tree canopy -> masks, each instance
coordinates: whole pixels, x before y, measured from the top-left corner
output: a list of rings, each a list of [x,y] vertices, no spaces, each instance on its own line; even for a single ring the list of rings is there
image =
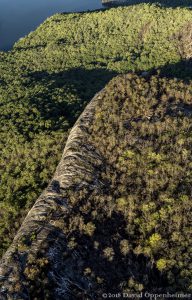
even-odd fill
[[[1,154],[0,159],[1,180],[0,193],[0,248],[1,254],[8,247],[23,217],[46,185],[50,179],[60,158],[69,130],[90,99],[116,74],[127,72],[131,70],[140,73],[158,68],[162,74],[190,79],[191,73],[188,63],[191,57],[190,39],[191,35],[191,10],[183,8],[171,9],[145,4],[135,6],[114,8],[109,10],[86,13],[70,14],[57,14],[49,18],[33,32],[16,43],[11,51],[6,53],[0,51],[0,124],[1,128],[0,139]]]

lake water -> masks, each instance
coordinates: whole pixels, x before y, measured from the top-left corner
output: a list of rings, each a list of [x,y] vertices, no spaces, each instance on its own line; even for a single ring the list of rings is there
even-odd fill
[[[56,13],[61,12],[74,12],[88,10],[94,10],[102,7],[101,0],[0,0],[0,50],[6,50],[10,49],[15,42],[20,38],[27,34],[34,29],[48,17]]]

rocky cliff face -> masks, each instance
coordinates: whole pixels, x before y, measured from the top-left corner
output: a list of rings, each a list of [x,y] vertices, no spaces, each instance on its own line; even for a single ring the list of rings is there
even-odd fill
[[[47,299],[50,297],[50,288],[52,285],[52,296],[55,299],[80,299],[87,299],[91,289],[91,282],[80,275],[79,271],[81,268],[83,258],[82,254],[72,250],[68,252],[67,248],[65,235],[61,229],[61,224],[65,222],[65,218],[73,208],[68,205],[68,200],[66,196],[66,191],[70,191],[71,188],[80,190],[86,187],[91,190],[99,189],[100,185],[98,178],[99,167],[102,165],[102,159],[87,141],[88,133],[88,129],[92,121],[95,106],[102,91],[94,97],[74,126],[70,134],[60,162],[54,176],[49,185],[38,199],[33,207],[28,214],[14,240],[11,246],[6,253],[1,261],[0,274],[0,299]],[[40,288],[40,292],[37,292],[37,298],[34,290],[30,291],[32,287],[32,282],[40,277],[43,283],[43,288],[37,285],[36,289]],[[84,246],[86,251],[86,244]],[[73,295],[72,290],[75,291]]]

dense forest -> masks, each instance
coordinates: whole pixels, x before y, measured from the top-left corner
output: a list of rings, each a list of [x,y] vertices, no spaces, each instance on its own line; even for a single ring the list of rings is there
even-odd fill
[[[92,96],[103,87],[116,74],[131,71],[138,73],[147,72],[151,74],[158,72],[159,76],[178,77],[187,80],[191,77],[191,65],[190,60],[192,56],[191,40],[192,32],[192,12],[186,8],[162,8],[158,6],[144,4],[135,6],[114,8],[104,11],[73,14],[58,14],[48,19],[33,32],[16,43],[12,51],[6,53],[0,52],[0,121],[1,131],[0,135],[1,145],[0,167],[1,173],[0,200],[0,252],[3,253],[10,243],[23,218],[52,176],[61,155],[69,130]],[[148,239],[149,245],[145,245],[145,240],[142,232],[138,235],[141,245],[140,252],[149,251],[148,255],[152,257],[162,270],[173,267],[174,263],[167,261],[166,249],[158,256],[151,254],[150,241],[150,229],[143,228]],[[151,158],[145,153],[152,165],[146,176],[153,176],[154,180],[159,180],[154,174],[157,162],[161,157],[151,149]],[[173,167],[169,161],[162,171],[166,173],[173,172],[176,177],[180,175],[180,166]],[[171,196],[172,186],[166,198],[183,197],[188,206],[188,194],[182,196],[182,189]],[[140,231],[143,224],[144,215],[138,216],[135,211],[138,221],[137,226],[131,223],[132,230]],[[181,163],[186,164],[190,145],[186,144],[186,153],[181,154]],[[133,155],[131,162],[133,168],[137,161],[135,157],[135,149],[128,151],[128,156]],[[153,238],[165,239],[158,230]],[[173,139],[179,129],[177,123],[173,128]],[[188,117],[184,117],[183,131],[187,128]],[[152,212],[158,213],[159,201],[156,208],[152,202]],[[187,112],[189,103],[181,104],[182,109]],[[151,186],[151,192],[146,185],[146,193],[150,193],[155,192]],[[157,189],[161,189],[164,182],[158,182]],[[177,221],[173,221],[172,229],[174,230]],[[166,226],[167,211],[165,215],[164,227]],[[126,164],[131,161],[125,157]],[[139,174],[138,179],[138,189],[135,193],[139,191]],[[151,128],[151,136],[155,129]],[[152,218],[151,223],[157,222]],[[168,118],[166,122],[173,122]],[[123,168],[127,171],[127,165]],[[146,108],[141,106],[141,110]],[[175,259],[173,254],[172,261]]]
[[[117,294],[120,300],[123,293],[131,296],[127,299],[155,299],[155,297],[149,297],[149,292],[158,295],[156,299],[189,299],[192,288],[191,250],[192,234],[191,224],[192,220],[191,210],[192,154],[191,122],[192,118],[192,80],[169,79],[158,75],[139,76],[134,73],[114,77],[93,99],[71,131],[61,162],[51,183],[30,213],[13,243],[8,256],[3,261],[3,273],[0,267],[0,279],[3,283],[0,292],[2,300],[15,299],[100,300]],[[159,296],[163,294],[172,296]]]
[[[106,166],[102,171],[100,179],[105,187],[99,194],[86,195],[86,204],[80,208],[78,214],[74,213],[70,218],[69,225],[79,215],[78,227],[85,220],[91,220],[94,230],[93,239],[98,242],[100,251],[107,260],[112,262],[110,270],[104,269],[103,273],[109,280],[104,280],[104,291],[111,287],[105,285],[114,282],[113,286],[117,287],[117,282],[121,277],[118,287],[123,286],[123,291],[158,290],[158,286],[164,291],[176,292],[181,291],[189,292],[192,288],[191,253],[192,232],[191,227],[192,218],[191,213],[192,206],[191,199],[192,165],[191,161],[192,149],[191,124],[192,118],[192,81],[186,83],[177,79],[169,79],[157,76],[145,78],[130,74],[114,78],[107,86],[104,93],[98,102],[94,121],[90,130],[90,142],[102,156]],[[140,274],[133,271],[133,277],[126,273],[124,266],[129,265],[129,260],[135,259],[140,266]],[[155,274],[149,279],[151,271],[149,261],[161,274],[159,279]],[[74,240],[78,240],[82,233],[80,229],[74,226]],[[77,199],[85,200],[82,195],[77,193]]]

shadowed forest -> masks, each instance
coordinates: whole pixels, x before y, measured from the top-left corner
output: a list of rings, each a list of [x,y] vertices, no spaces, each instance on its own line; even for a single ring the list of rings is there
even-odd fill
[[[173,8],[180,7],[187,7],[191,8],[191,0],[158,0],[160,1],[152,0],[121,0],[123,1],[115,0],[103,0],[102,2],[104,6],[109,7],[128,6],[136,5],[141,4],[153,4],[158,5],[164,7],[169,7]]]

